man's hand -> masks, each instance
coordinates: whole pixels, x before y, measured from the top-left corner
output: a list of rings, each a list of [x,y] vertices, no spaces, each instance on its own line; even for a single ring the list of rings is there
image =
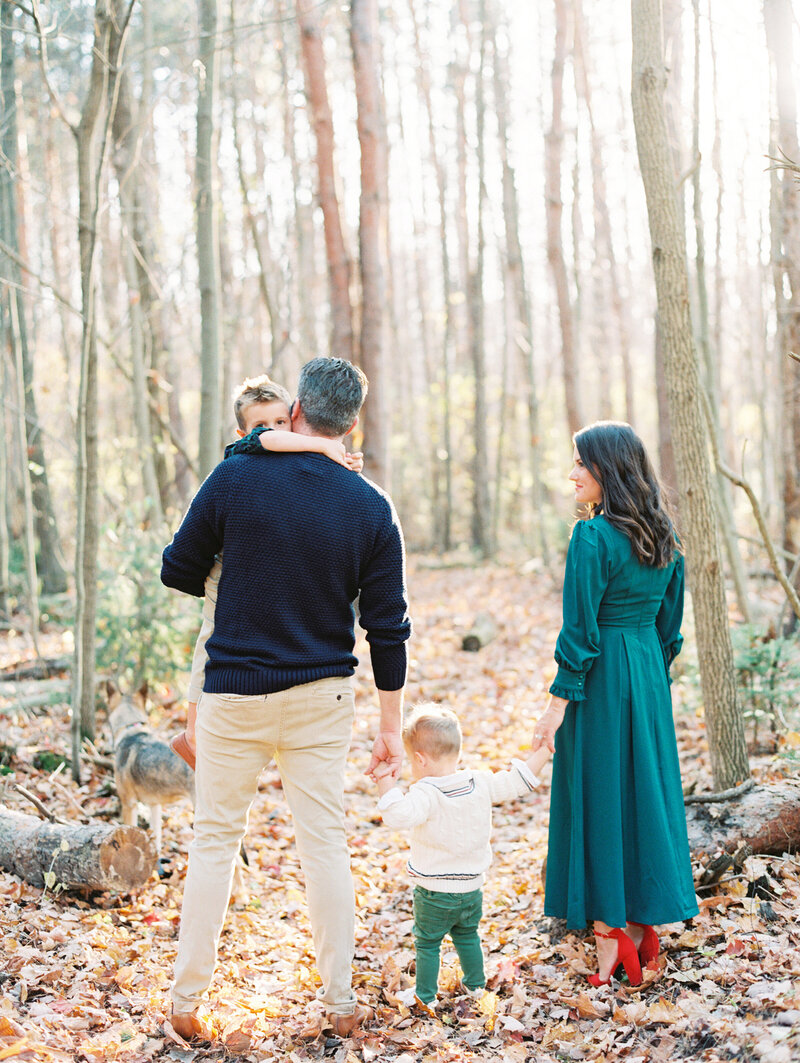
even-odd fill
[[[395,782],[399,777],[403,756],[403,749],[402,740],[399,732],[380,731],[374,741],[371,760],[366,772],[374,780],[390,778]]]

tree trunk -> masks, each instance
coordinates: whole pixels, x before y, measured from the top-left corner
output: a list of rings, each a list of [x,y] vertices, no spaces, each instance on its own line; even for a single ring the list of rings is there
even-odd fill
[[[659,0],[632,0],[633,52],[632,101],[638,153],[647,202],[658,305],[663,337],[668,396],[675,443],[683,531],[694,609],[702,689],[715,787],[720,790],[730,789],[750,777],[743,724],[737,698],[724,583],[700,391],[699,372],[690,316],[685,236],[679,211],[664,108],[665,73],[661,32]]]
[[[39,888],[45,887],[56,892],[60,889],[127,892],[145,885],[155,869],[157,856],[150,834],[138,828],[109,824],[69,825],[47,822],[0,805],[0,867]]]
[[[468,305],[471,318],[471,357],[474,375],[475,392],[473,429],[474,443],[472,516],[472,544],[485,559],[493,553],[491,538],[491,505],[489,487],[487,380],[486,373],[484,282],[485,240],[484,218],[486,199],[485,170],[485,85],[484,72],[487,42],[485,11],[485,0],[481,0],[481,37],[478,66],[475,85],[477,158],[478,164],[476,255],[474,268],[470,271],[468,285]]]
[[[603,155],[603,145],[595,123],[590,68],[590,58],[588,54],[582,1],[578,0],[574,8],[575,28],[575,70],[577,89],[585,104],[589,120],[590,138],[593,211],[595,230],[594,251],[595,255],[594,278],[597,299],[596,318],[603,330],[609,303],[616,326],[624,388],[625,420],[634,423],[635,413],[633,371],[631,356],[628,311],[622,296],[622,288],[615,251]],[[601,342],[601,358],[608,358],[605,345]]]
[[[533,319],[520,238],[519,207],[515,173],[510,159],[507,96],[509,81],[508,56],[500,50],[495,35],[493,77],[494,100],[503,178],[503,206],[507,259],[507,273],[510,283],[514,314],[512,341],[523,369],[528,423],[528,448],[531,483],[532,523],[536,545],[546,565],[549,559],[549,554],[544,515],[545,494],[541,472],[541,448],[539,418],[539,405],[535,375]],[[496,32],[497,18],[495,9],[492,13],[492,27]]]
[[[9,337],[14,346],[21,371],[24,396],[25,456],[23,476],[30,481],[36,536],[39,544],[38,573],[42,581],[42,591],[47,594],[62,593],[67,590],[67,579],[62,557],[61,542],[48,481],[47,467],[37,409],[34,373],[28,344],[26,311],[21,271],[17,261],[6,259],[1,272],[13,282],[8,291],[8,315],[6,322]],[[18,162],[17,115],[15,80],[15,53],[13,35],[14,6],[5,2],[0,13],[1,60],[0,71],[0,95],[2,99],[3,129],[0,144],[2,148],[0,203],[4,216],[3,222],[4,240],[15,253],[19,250],[16,186]],[[33,587],[32,592],[38,595],[38,587]],[[11,314],[11,300],[15,305]]]
[[[317,280],[317,272],[314,264],[312,207],[301,201],[299,194],[302,186],[301,173],[297,155],[295,129],[296,94],[283,92],[285,152],[290,161],[292,174],[292,191],[295,225],[296,253],[294,271],[296,279],[295,286],[299,320],[300,350],[309,355],[318,351],[316,320],[314,311]],[[278,24],[276,28],[280,36],[279,59],[283,84],[288,85],[291,79],[290,68],[287,59],[288,40],[284,23],[285,13],[283,0],[278,0]],[[292,57],[297,63],[297,57],[294,53]]]
[[[451,438],[451,401],[450,370],[454,332],[451,268],[447,234],[448,226],[446,187],[446,172],[439,152],[432,99],[428,56],[421,46],[419,28],[414,0],[409,0],[409,9],[413,20],[418,88],[425,105],[430,156],[436,178],[439,213],[439,232],[442,278],[442,304],[444,319],[441,362],[442,375],[441,424],[441,449],[445,452],[442,460],[444,485],[442,491],[443,499],[434,516],[437,528],[436,539],[442,550],[447,551],[452,545],[453,478],[452,474],[453,462]],[[433,459],[438,470],[439,464],[438,450]],[[438,475],[434,481],[438,486]]]
[[[148,209],[140,192],[143,176],[138,165],[140,143],[143,133],[134,115],[129,71],[118,64],[118,51],[122,42],[120,34],[125,12],[125,0],[114,0],[114,29],[111,45],[111,59],[117,70],[116,89],[116,106],[112,100],[114,142],[112,158],[118,182],[123,244],[121,251],[129,296],[131,363],[133,414],[145,499],[145,516],[163,522],[162,500],[155,460],[156,449],[153,436],[147,376],[148,361],[146,340],[153,308],[149,280],[146,275],[149,264],[148,243],[141,235],[147,224]],[[140,285],[139,264],[145,277],[145,283]]]
[[[570,435],[578,431],[583,423],[577,392],[577,374],[573,312],[570,298],[568,276],[564,255],[561,228],[563,209],[561,189],[561,173],[564,135],[562,114],[563,104],[564,68],[567,51],[568,23],[568,10],[565,0],[554,0],[556,25],[555,50],[552,71],[552,119],[550,128],[545,138],[545,189],[547,232],[547,257],[552,271],[558,305],[562,344],[562,366],[567,424]]]
[[[719,417],[720,395],[717,361],[718,352],[711,349],[708,299],[705,258],[705,236],[702,206],[701,178],[703,171],[701,163],[699,141],[700,111],[700,65],[699,0],[693,0],[695,31],[693,111],[693,156],[692,197],[696,247],[695,266],[697,297],[697,330],[699,350],[712,419],[709,429],[715,435],[718,450],[722,453],[722,430]],[[718,471],[712,480],[721,534],[735,591],[738,607],[745,623],[752,621],[744,569],[737,541],[730,482]]]
[[[376,62],[377,0],[350,0],[350,33],[356,94],[358,135],[361,155],[361,185],[359,223],[359,253],[362,301],[360,340],[360,363],[369,380],[369,393],[363,414],[364,454],[369,477],[388,490],[390,486],[389,449],[388,445],[389,425],[385,377],[383,329],[384,273],[381,251],[382,210],[381,195],[381,155],[385,148],[385,138],[381,120],[380,93]]]
[[[780,184],[773,182],[774,198],[771,211],[772,237],[772,265],[777,319],[776,342],[782,385],[782,443],[783,547],[790,555],[800,554],[800,368],[789,356],[789,352],[800,352],[800,187],[796,173],[784,168]],[[796,69],[793,51],[793,19],[791,3],[786,0],[764,0],[764,14],[768,48],[773,66],[777,119],[773,135],[773,142],[779,154],[797,163],[800,158],[797,124]]]
[[[214,183],[216,157],[215,112],[217,78],[216,65],[218,7],[217,0],[198,0],[199,26],[196,182],[197,248],[201,312],[201,401],[199,431],[199,472],[204,479],[219,461],[222,444],[220,372],[219,253]]]
[[[96,133],[111,74],[110,55],[112,19],[108,0],[96,0],[92,57],[89,86],[78,126],[72,129],[76,139],[79,192],[78,233],[79,237],[83,330],[82,334],[77,422],[77,519],[75,572],[76,594],[75,647],[72,702],[72,771],[76,782],[80,782],[80,750],[82,737],[93,738],[95,733],[94,687],[95,683],[98,525],[98,407],[95,273],[99,196],[107,139],[104,135],[99,155],[95,151]],[[118,51],[118,62],[122,61],[123,44]]]
[[[307,95],[317,147],[318,195],[323,217],[323,224],[330,291],[332,329],[330,355],[352,361],[354,354],[354,337],[350,289],[351,264],[345,245],[337,195],[334,164],[334,146],[333,123],[327,90],[322,35],[317,18],[315,5],[309,0],[297,0],[301,47]]]

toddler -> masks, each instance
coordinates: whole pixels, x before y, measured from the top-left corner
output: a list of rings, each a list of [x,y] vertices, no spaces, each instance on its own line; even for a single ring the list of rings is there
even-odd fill
[[[462,736],[458,719],[452,711],[430,703],[419,705],[404,725],[402,735],[414,782],[405,795],[392,779],[388,770],[374,773],[380,795],[378,806],[385,824],[394,829],[411,828],[411,850],[406,870],[415,884],[413,906],[416,959],[416,987],[400,997],[406,1004],[415,999],[431,1010],[435,1008],[442,939],[449,933],[461,964],[464,988],[474,996],[480,995],[485,985],[484,962],[478,928],[482,913],[482,883],[492,858],[491,847],[492,805],[525,796],[539,785],[537,775],[550,755],[546,747],[532,754],[525,762],[515,758],[509,771],[458,769]]]

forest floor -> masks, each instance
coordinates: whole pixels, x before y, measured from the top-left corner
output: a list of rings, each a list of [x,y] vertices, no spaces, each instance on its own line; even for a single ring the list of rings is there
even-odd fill
[[[246,842],[250,860],[246,881],[249,897],[230,906],[210,1000],[225,1046],[198,1049],[179,1042],[165,1023],[191,824],[189,804],[172,806],[165,824],[165,852],[171,871],[131,896],[53,894],[0,872],[0,1060],[105,1061],[304,1060],[333,1059],[338,1063],[435,1061],[680,1060],[756,1060],[760,1063],[789,1063],[800,1058],[800,861],[796,855],[749,858],[743,871],[700,896],[700,916],[688,923],[663,928],[660,964],[637,989],[622,981],[594,989],[584,979],[595,968],[592,941],[543,916],[541,874],[547,835],[548,789],[496,812],[493,865],[486,884],[483,931],[490,990],[479,1004],[457,995],[456,955],[444,952],[440,1013],[434,1018],[402,1007],[396,993],[412,983],[411,891],[404,874],[407,839],[380,825],[373,785],[364,775],[378,714],[366,662],[357,675],[358,714],[347,780],[349,831],[358,908],[355,978],[358,996],[375,1009],[375,1019],[350,1040],[340,1041],[324,1033],[301,877],[290,819],[275,770],[264,771]],[[465,763],[502,768],[529,741],[534,715],[543,706],[559,624],[559,589],[545,573],[498,566],[434,568],[415,558],[409,570],[414,622],[409,700],[434,699],[450,705],[463,721]],[[117,819],[120,812],[110,771],[87,761],[85,783],[76,788],[66,770],[50,772],[32,767],[37,751],[69,752],[68,707],[58,703],[44,715],[17,715],[7,700],[3,715],[3,744],[8,752],[0,800],[25,812],[34,812],[12,785],[21,783],[55,813],[69,819]],[[674,682],[678,737],[685,784],[709,789],[705,735],[697,683],[686,672]],[[797,730],[783,734],[779,747],[751,758],[758,782],[797,772]],[[153,678],[152,725],[166,737],[181,729],[182,707],[176,696]],[[490,611],[500,624],[498,636],[477,654],[460,651],[461,636],[481,609]],[[0,668],[31,654],[13,634],[0,647]],[[43,651],[50,657],[70,652],[62,631],[45,635]],[[110,748],[104,726],[97,746]]]

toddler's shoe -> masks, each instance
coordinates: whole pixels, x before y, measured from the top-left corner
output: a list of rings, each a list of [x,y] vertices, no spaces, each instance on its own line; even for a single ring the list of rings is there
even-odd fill
[[[398,1000],[406,1007],[410,1009],[419,1008],[430,1014],[435,1015],[437,1003],[435,999],[429,1003],[424,1002],[417,996],[415,987],[412,986],[396,994]]]

